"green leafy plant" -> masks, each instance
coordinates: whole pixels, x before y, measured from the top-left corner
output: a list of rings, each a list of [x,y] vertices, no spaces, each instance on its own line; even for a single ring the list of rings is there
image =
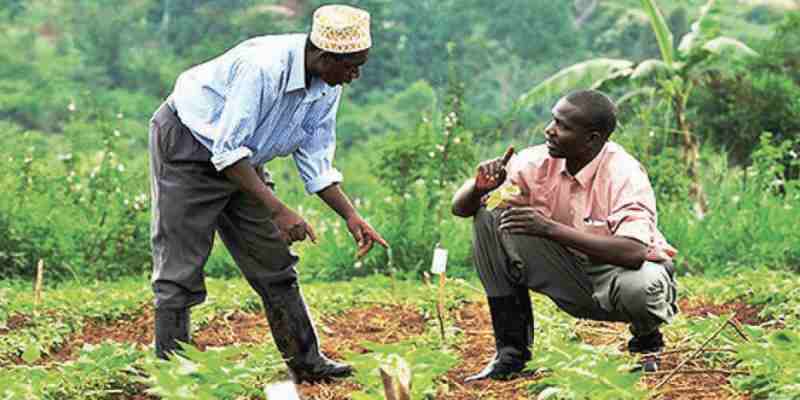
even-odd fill
[[[152,358],[145,359],[142,368],[149,375],[141,381],[149,386],[148,392],[164,399],[236,399],[242,396],[256,396],[263,393],[258,382],[274,376],[278,368],[283,366],[283,362],[275,349],[268,350],[261,346],[231,346],[223,348],[211,348],[203,353],[190,345],[184,345],[185,351],[182,356],[174,357],[168,362]]]
[[[383,364],[390,363],[397,357],[403,358],[412,371],[411,399],[432,399],[436,391],[437,378],[456,364],[457,358],[449,352],[433,348],[429,345],[412,342],[387,345],[368,343],[363,344],[371,352],[348,357],[356,369],[355,379],[364,389],[353,394],[353,400],[368,400],[383,396],[383,385],[379,369]]]

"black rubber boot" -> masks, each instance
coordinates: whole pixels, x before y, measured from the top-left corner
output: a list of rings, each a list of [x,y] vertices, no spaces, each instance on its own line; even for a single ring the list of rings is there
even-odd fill
[[[657,330],[649,334],[638,336],[634,336],[628,343],[628,348],[629,352],[642,354],[639,364],[635,370],[641,370],[645,372],[658,372],[660,359],[659,354],[664,348],[664,343],[661,331]]]
[[[167,359],[175,352],[181,350],[181,346],[177,341],[188,343],[190,339],[189,331],[190,329],[190,311],[187,307],[186,309],[156,309],[155,314],[155,350],[156,356],[162,359]]]
[[[326,381],[351,375],[353,371],[350,366],[330,360],[320,353],[317,335],[312,324],[309,313],[298,285],[296,281],[281,285],[270,285],[263,299],[265,304],[266,314],[274,340],[288,366],[295,383]]]
[[[488,300],[495,338],[496,353],[493,359],[481,372],[465,379],[465,383],[486,379],[503,380],[513,378],[515,374],[519,373],[524,369],[526,362],[530,360],[532,355],[530,349],[533,343],[533,331],[534,325],[531,302],[527,288],[522,288],[515,295],[500,297],[489,297]]]

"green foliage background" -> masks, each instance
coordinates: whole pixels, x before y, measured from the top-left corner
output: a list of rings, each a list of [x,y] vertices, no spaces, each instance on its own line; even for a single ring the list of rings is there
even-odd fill
[[[332,280],[376,273],[418,276],[427,269],[436,242],[450,250],[450,274],[473,277],[470,255],[471,225],[449,214],[450,196],[480,160],[498,156],[509,143],[519,149],[542,142],[540,133],[554,97],[520,110],[513,107],[518,97],[558,70],[581,60],[602,57],[641,60],[659,56],[659,49],[646,15],[635,0],[602,1],[585,19],[571,1],[517,0],[496,3],[474,0],[412,1],[350,0],[372,13],[375,46],[361,79],[347,90],[339,113],[337,167],[345,173],[345,187],[364,214],[393,244],[393,255],[379,249],[357,263],[354,246],[342,222],[312,196],[305,196],[293,165],[284,159],[267,164],[277,180],[279,196],[309,219],[323,238],[319,245],[300,244],[295,248],[303,257],[301,273],[310,279]],[[0,279],[31,277],[38,259],[46,260],[49,281],[115,279],[125,275],[146,276],[150,272],[147,121],[182,70],[216,55],[246,38],[263,34],[306,31],[313,9],[329,0],[290,1],[142,0],[121,3],[107,0],[1,0],[0,9],[0,186]],[[788,221],[800,221],[797,159],[800,124],[800,78],[798,74],[800,11],[719,1],[710,16],[717,31],[748,43],[760,56],[744,61],[723,61],[710,73],[697,76],[687,111],[692,128],[702,143],[701,172],[712,210],[703,221],[693,217],[688,199],[688,184],[670,104],[655,95],[638,96],[619,105],[622,127],[613,137],[643,162],[658,194],[661,230],[679,250],[679,272],[726,275],[761,264],[773,269],[800,270],[799,234]],[[676,39],[688,32],[704,1],[658,2]],[[211,276],[238,276],[238,271],[223,247],[217,245],[205,269]],[[639,87],[635,83],[607,88],[617,98]]]

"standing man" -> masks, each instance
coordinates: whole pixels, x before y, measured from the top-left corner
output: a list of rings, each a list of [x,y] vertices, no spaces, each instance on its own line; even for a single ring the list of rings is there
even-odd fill
[[[633,337],[628,344],[629,352],[644,353],[642,368],[655,372],[658,360],[655,355],[665,346],[658,326],[670,321],[676,311],[676,287],[671,257],[676,253],[658,230],[655,197],[646,173],[636,160],[608,138],[616,127],[615,104],[605,95],[596,91],[577,91],[559,100],[552,111],[552,120],[545,130],[546,144],[529,148],[512,158],[508,166],[500,158],[484,162],[478,167],[476,177],[466,182],[453,197],[453,214],[463,217],[474,216],[474,261],[488,298],[496,344],[496,355],[485,369],[466,381],[505,378],[521,371],[530,359],[533,340],[533,320],[529,290],[545,294],[560,308],[576,318],[629,322]],[[486,209],[483,197],[504,183],[507,175],[521,193],[506,199],[504,206],[491,211]]]
[[[352,367],[332,361],[321,354],[318,339],[298,284],[295,266],[299,258],[290,251],[291,242],[316,239],[313,228],[274,194],[274,185],[263,164],[277,157],[292,155],[308,193],[315,193],[343,218],[363,255],[377,242],[386,247],[387,243],[357,212],[339,185],[343,176],[332,166],[335,146],[335,122],[343,84],[358,79],[371,45],[369,13],[349,6],[330,5],[315,11],[310,35],[300,34],[253,37],[214,59],[181,73],[169,98],[155,113],[150,124],[150,143],[153,211],[152,220],[153,273],[152,284],[155,296],[155,352],[164,359],[190,339],[189,308],[206,300],[203,269],[212,248],[214,236],[217,231],[251,286],[261,296],[274,340],[296,381],[318,381],[352,374]]]

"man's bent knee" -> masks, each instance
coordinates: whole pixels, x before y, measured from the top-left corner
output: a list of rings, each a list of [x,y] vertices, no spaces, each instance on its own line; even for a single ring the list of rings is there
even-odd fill
[[[207,294],[204,290],[199,292],[192,292],[178,284],[168,281],[162,281],[156,280],[152,285],[154,296],[154,306],[158,309],[185,309],[204,302]]]

